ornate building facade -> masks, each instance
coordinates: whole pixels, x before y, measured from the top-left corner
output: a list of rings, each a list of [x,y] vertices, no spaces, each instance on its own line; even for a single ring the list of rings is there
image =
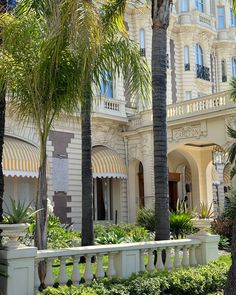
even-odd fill
[[[187,202],[189,208],[199,210],[201,203],[213,205],[216,213],[222,211],[225,205],[230,184],[229,172],[230,168],[224,152],[230,142],[226,132],[226,126],[230,124],[234,126],[236,122],[235,105],[230,101],[229,84],[232,77],[236,77],[236,22],[229,1],[213,0],[177,0],[172,8],[168,37],[167,69],[168,89],[167,97],[168,103],[168,156],[170,207],[174,210],[178,198]],[[112,81],[108,76],[108,82],[99,89],[94,89],[93,123],[92,134],[93,145],[94,221],[102,221],[135,222],[137,209],[144,206],[152,207],[154,202],[153,142],[152,125],[152,112],[150,106],[142,106],[138,101],[134,102],[128,97],[125,84],[121,76]],[[81,210],[81,133],[79,120],[62,119],[55,123],[48,139],[48,181],[49,197],[53,202],[55,213],[59,215],[63,222],[73,222],[76,227],[80,227],[82,214]],[[32,125],[22,126],[16,120],[8,115],[6,123],[6,134],[4,154],[5,194],[20,199],[34,199],[36,193],[37,173],[37,156],[38,140]],[[152,37],[150,9],[147,5],[138,7],[128,7],[125,16],[125,22],[130,38],[139,43],[141,55],[145,55],[151,64],[151,41]]]

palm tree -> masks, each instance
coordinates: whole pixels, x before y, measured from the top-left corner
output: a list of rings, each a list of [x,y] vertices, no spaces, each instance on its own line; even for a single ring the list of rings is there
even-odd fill
[[[225,288],[225,294],[228,295],[232,295],[235,293],[236,283],[236,192],[234,191],[233,190],[230,200],[229,206],[227,210],[226,211],[226,216],[231,219],[233,220],[232,235],[231,256],[232,260],[232,264],[229,271],[227,280]],[[227,126],[227,132],[229,136],[233,141],[228,150],[228,154],[229,154],[228,158],[230,162],[234,165],[231,171],[231,178],[235,177],[236,171],[236,167],[235,163],[236,155],[236,131],[233,127]],[[230,83],[232,88],[231,95],[232,100],[236,103],[236,79],[234,78],[233,78]]]
[[[35,245],[40,249],[45,249],[47,246],[47,188],[46,169],[47,163],[46,146],[48,134],[54,120],[62,114],[76,110],[81,95],[79,92],[81,88],[81,77],[77,74],[81,71],[80,63],[80,59],[77,53],[71,49],[69,41],[71,37],[68,27],[68,20],[64,19],[64,0],[59,1],[51,1],[44,16],[41,9],[39,14],[34,11],[19,14],[17,18],[10,17],[6,14],[2,15],[0,20],[2,29],[1,36],[3,43],[1,50],[1,75],[6,79],[11,107],[11,112],[18,117],[19,121],[33,123],[38,133],[40,148],[40,161],[39,166],[38,189],[36,200],[36,209],[43,209],[38,212],[36,218],[36,228]],[[26,9],[29,1],[22,1],[21,10]]]
[[[105,73],[110,72],[115,79],[115,73],[119,74],[122,73],[129,86],[129,90],[131,94],[136,94],[140,93],[143,98],[148,97],[149,89],[149,82],[150,72],[146,60],[140,56],[138,46],[133,42],[129,38],[123,23],[123,15],[127,0],[118,0],[108,1],[101,5],[94,4],[89,0],[85,2],[85,12],[87,4],[90,7],[89,14],[84,16],[84,25],[83,32],[86,32],[84,40],[76,44],[84,44],[87,56],[83,58],[85,66],[84,98],[82,104],[81,122],[82,136],[82,246],[92,245],[94,241],[93,232],[93,214],[92,209],[93,205],[92,198],[92,172],[91,155],[92,151],[91,140],[91,123],[92,83],[99,87],[101,79],[105,80]],[[95,23],[91,24],[91,17]],[[94,36],[98,38],[95,43]],[[96,35],[94,32],[94,26],[96,29]],[[77,27],[77,31],[82,29]]]
[[[166,112],[167,89],[166,73],[167,67],[166,63],[167,41],[167,29],[169,25],[170,7],[173,1],[169,0],[152,0],[152,20],[153,24],[152,51],[152,96],[153,118],[154,151],[154,166],[155,188],[155,240],[168,240],[170,235],[169,212],[168,180],[167,155],[167,135]]]

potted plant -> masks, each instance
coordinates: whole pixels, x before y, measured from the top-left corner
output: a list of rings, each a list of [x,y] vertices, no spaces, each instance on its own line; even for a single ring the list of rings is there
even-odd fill
[[[200,206],[200,210],[198,214],[197,213],[197,218],[192,219],[194,227],[198,228],[201,230],[199,231],[204,231],[210,228],[211,226],[212,221],[213,223],[213,218],[214,214],[212,210],[212,202],[208,208],[208,205],[206,203],[202,202],[201,202]]]
[[[9,197],[10,201],[10,209],[7,205],[5,201],[5,203],[7,211],[3,213],[3,221],[0,225],[0,230],[2,230],[1,236],[6,238],[7,236],[8,240],[4,246],[8,248],[16,248],[24,245],[21,245],[19,241],[18,242],[19,237],[23,236],[25,231],[28,226],[28,223],[32,220],[33,216],[37,211],[33,211],[31,207],[31,203],[27,204],[27,205],[23,202],[17,201]]]

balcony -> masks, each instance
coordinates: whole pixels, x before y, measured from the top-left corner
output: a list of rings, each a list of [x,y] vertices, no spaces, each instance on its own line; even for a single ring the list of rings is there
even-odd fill
[[[208,81],[210,81],[210,72],[209,68],[202,65],[196,64],[196,72],[197,78]]]
[[[121,100],[107,98],[103,96],[96,96],[95,98],[94,96],[93,108],[93,112],[95,117],[99,117],[108,118],[114,120],[123,121],[127,122],[127,118],[125,108],[125,101]]]

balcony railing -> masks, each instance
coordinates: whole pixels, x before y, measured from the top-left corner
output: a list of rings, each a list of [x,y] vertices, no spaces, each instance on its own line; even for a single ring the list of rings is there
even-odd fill
[[[196,64],[196,72],[197,78],[202,79],[208,81],[210,81],[210,72],[209,68],[202,65]]]
[[[93,109],[94,113],[106,116],[111,116],[115,118],[119,117],[126,119],[125,102],[120,100],[107,98],[102,96],[98,96],[94,98],[94,100]]]
[[[190,71],[190,64],[188,63],[184,65],[185,71]]]

